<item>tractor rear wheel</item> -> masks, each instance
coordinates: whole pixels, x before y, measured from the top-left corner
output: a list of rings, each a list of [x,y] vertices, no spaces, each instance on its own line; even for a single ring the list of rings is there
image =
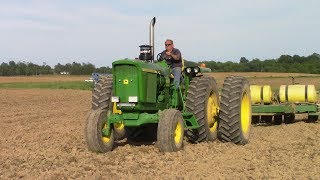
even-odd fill
[[[184,129],[183,118],[180,111],[173,109],[167,109],[163,111],[162,111],[160,115],[159,124],[158,122],[157,139],[157,144],[161,152],[173,152],[178,151],[183,148]]]
[[[114,129],[110,128],[111,132],[108,136],[103,135],[103,130],[108,127],[106,120],[105,122],[108,112],[103,110],[98,109],[96,110],[91,110],[91,111],[87,119],[85,129],[85,139],[88,149],[94,152],[102,153],[110,151],[113,149],[114,139],[114,135],[113,130]]]
[[[110,77],[106,77],[102,76],[100,80],[96,83],[92,93],[92,109],[95,110],[99,109],[104,110],[110,109],[113,113],[117,113],[116,107],[115,104],[112,104],[111,99],[111,97],[113,93],[113,79]],[[120,140],[124,138],[125,137],[125,133],[124,124],[120,123],[115,123],[114,126],[114,136],[116,140]]]
[[[243,77],[235,76],[230,76],[225,79],[222,90],[221,96],[219,117],[218,138],[223,142],[232,142],[238,144],[244,145],[244,144],[248,143],[251,125],[251,101],[249,84],[247,80]]]
[[[217,138],[218,118],[219,105],[220,105],[219,99],[219,95],[216,82],[213,77],[201,76],[203,77],[195,78],[190,82],[190,84],[187,95],[186,102],[186,108],[188,112],[192,112],[195,116],[200,126],[198,129],[188,130],[186,135],[189,141],[194,143],[198,143],[204,141],[212,141]]]

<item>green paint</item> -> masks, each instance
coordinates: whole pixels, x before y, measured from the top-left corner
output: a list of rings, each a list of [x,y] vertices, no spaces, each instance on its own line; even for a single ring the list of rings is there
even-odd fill
[[[121,60],[113,62],[113,96],[118,96],[120,102],[117,103],[117,108],[122,111],[122,114],[114,114],[110,116],[108,120],[111,124],[122,122],[127,126],[139,126],[144,124],[155,123],[159,123],[159,115],[163,110],[171,108],[178,109],[182,112],[183,117],[185,121],[185,128],[194,129],[199,127],[199,126],[195,117],[192,113],[185,112],[185,104],[187,92],[189,88],[190,82],[197,74],[187,74],[183,72],[184,81],[178,90],[174,88],[173,81],[174,80],[169,78],[171,68],[163,61],[154,63],[137,60]],[[138,102],[129,102],[129,96],[138,96]],[[207,69],[200,69],[204,72],[210,71]]]
[[[317,113],[318,111],[318,105],[316,104],[298,104],[288,103],[286,104],[267,105],[252,105],[252,114],[255,115],[268,114],[272,115],[272,114],[291,113],[297,113],[295,114],[304,113]]]

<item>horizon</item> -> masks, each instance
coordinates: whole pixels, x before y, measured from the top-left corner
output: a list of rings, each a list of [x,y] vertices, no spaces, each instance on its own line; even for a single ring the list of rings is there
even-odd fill
[[[52,68],[54,68],[54,66],[59,64],[63,65],[76,63],[83,64],[91,64],[95,66],[95,68],[107,67],[112,68],[112,65],[110,66],[105,65],[99,66],[90,62],[78,62],[76,61],[64,63],[59,63],[59,62],[53,65],[46,64],[46,62],[42,62],[42,65],[41,64],[40,62],[39,64],[35,63],[26,61],[22,61],[8,60],[7,62],[3,61],[0,65],[3,63],[5,63],[9,64],[10,61],[14,61],[16,64],[19,63],[23,63],[25,64],[32,63],[36,65],[42,66],[49,66]],[[320,59],[320,54],[319,54],[315,52],[313,53],[305,56],[301,56],[297,54],[291,55],[285,54],[281,55],[277,58],[269,59],[271,58],[263,59],[254,58],[252,59],[248,59],[245,57],[243,58],[245,58],[250,62],[254,60],[260,60],[261,62],[269,60],[277,60],[282,56],[292,56],[290,57],[296,56],[303,57],[305,58],[314,55],[318,56]],[[196,61],[184,59],[186,61],[199,64],[205,62],[209,62],[224,63],[228,62],[237,63],[241,63],[240,60],[240,59],[236,61],[222,61],[210,60]],[[130,60],[136,60],[134,59],[127,59]],[[122,60],[124,59],[120,59],[118,60]]]

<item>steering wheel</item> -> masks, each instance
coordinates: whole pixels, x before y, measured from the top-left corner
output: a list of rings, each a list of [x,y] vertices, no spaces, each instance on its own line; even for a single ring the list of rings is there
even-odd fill
[[[163,53],[159,53],[158,55],[157,53],[157,61],[159,62],[163,60],[162,58],[161,60],[161,54]]]

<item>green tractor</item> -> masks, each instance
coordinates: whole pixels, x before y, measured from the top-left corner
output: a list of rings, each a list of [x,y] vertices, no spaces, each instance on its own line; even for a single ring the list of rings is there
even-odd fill
[[[154,60],[154,32],[155,18],[153,18],[150,24],[150,45],[144,45],[140,46],[140,55],[138,60],[120,60],[113,62],[112,67],[113,73],[113,77],[102,77],[96,84],[92,94],[92,109],[87,117],[85,129],[85,138],[89,150],[102,153],[110,151],[114,148],[115,141],[127,138],[127,141],[144,141],[155,142],[160,151],[165,152],[172,152],[181,150],[183,147],[184,139],[192,143],[197,143],[219,139],[223,142],[231,142],[242,145],[248,143],[251,124],[251,104],[250,91],[248,82],[245,78],[237,76],[232,76],[225,78],[220,99],[217,85],[214,78],[206,75],[208,68],[197,67],[183,67],[182,80],[178,89],[174,86],[172,76],[170,73],[170,67],[161,59]]]

